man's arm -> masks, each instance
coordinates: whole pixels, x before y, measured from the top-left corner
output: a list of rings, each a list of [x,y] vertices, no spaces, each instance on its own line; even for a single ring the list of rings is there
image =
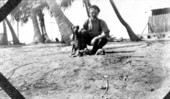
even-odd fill
[[[100,24],[102,29],[102,33],[103,31],[104,33],[93,38],[91,42],[91,45],[94,45],[94,42],[99,39],[104,38],[105,38],[109,39],[110,37],[109,32],[110,34],[110,30],[108,28],[106,23],[105,23],[102,19]]]
[[[104,22],[106,21],[100,20],[100,24],[102,29],[102,33],[103,31],[104,33],[96,37],[96,39],[105,38],[106,38],[110,37],[109,32],[110,34],[110,31],[106,23]]]

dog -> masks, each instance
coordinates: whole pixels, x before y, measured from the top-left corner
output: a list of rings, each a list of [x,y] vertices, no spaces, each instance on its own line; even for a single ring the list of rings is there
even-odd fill
[[[80,37],[79,30],[79,26],[72,26],[71,29],[73,34],[72,35],[72,40],[71,44],[72,46],[71,55],[77,54],[76,53],[76,52],[79,48],[79,41]]]
[[[79,32],[79,26],[75,26],[71,27],[71,29],[73,34],[72,35],[72,40],[71,44],[72,46],[71,55],[80,56],[81,56],[85,55],[85,51],[87,48],[86,44],[85,43],[82,38],[82,34],[80,30]]]

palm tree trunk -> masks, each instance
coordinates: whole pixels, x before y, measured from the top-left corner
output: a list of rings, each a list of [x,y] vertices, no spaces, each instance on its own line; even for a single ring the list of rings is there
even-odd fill
[[[8,0],[0,9],[0,22],[5,19],[8,14],[23,0]]]
[[[131,41],[141,41],[141,40],[133,31],[127,22],[125,22],[125,21],[120,14],[114,2],[112,1],[114,0],[109,0],[117,16],[119,20],[126,29],[130,38]]]
[[[1,33],[0,38],[0,45],[8,45],[7,32],[5,21],[3,21],[3,33]]]
[[[7,24],[8,25],[12,35],[13,40],[13,44],[20,44],[20,42],[17,36],[16,35],[16,34],[11,24],[7,18],[5,20]]]
[[[37,12],[39,12],[38,16],[39,18],[39,23],[41,30],[43,41],[44,43],[46,39],[47,41],[47,39],[50,40],[50,39],[46,31],[45,23],[44,19],[45,21],[44,16],[44,15],[41,9]]]
[[[89,12],[89,8],[91,5],[89,0],[83,0],[83,2],[85,6],[88,17],[90,17]]]
[[[73,25],[66,16],[65,16],[60,7],[55,0],[46,0],[46,1],[50,8],[50,10],[53,14],[53,16],[54,16],[59,28],[60,33],[63,40],[66,44],[70,44],[71,40],[71,38],[70,37],[72,33],[71,28]]]
[[[19,40],[19,21],[17,21],[17,36]]]
[[[37,16],[36,15],[36,11],[37,10],[33,9],[31,11],[31,17],[33,25],[34,31],[33,43],[43,43],[43,42],[40,30],[38,23]]]
[[[8,41],[7,30],[5,21],[3,21],[4,34],[3,35],[3,43],[4,45],[8,45]]]

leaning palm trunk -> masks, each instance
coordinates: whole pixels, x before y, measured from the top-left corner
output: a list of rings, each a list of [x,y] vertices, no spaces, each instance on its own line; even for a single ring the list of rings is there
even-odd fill
[[[42,37],[41,34],[39,27],[37,18],[36,14],[36,10],[34,9],[32,9],[31,12],[31,17],[33,25],[34,31],[33,43],[43,43]]]
[[[83,0],[83,2],[85,6],[88,17],[90,17],[89,12],[89,8],[91,5],[89,0]]]
[[[59,28],[60,33],[63,41],[67,44],[70,44],[71,40],[70,36],[71,36],[72,33],[71,28],[73,25],[69,20],[64,14],[60,7],[55,0],[46,0],[46,1],[50,8],[50,10],[53,14],[53,16],[54,16]]]
[[[16,34],[11,24],[7,18],[5,20],[7,24],[8,25],[12,35],[13,40],[13,44],[20,44],[20,42],[17,36],[16,35]]]
[[[117,16],[119,20],[123,25],[123,27],[124,25],[127,31],[131,41],[141,41],[141,39],[137,36],[135,34],[131,28],[128,23],[125,22],[125,21],[120,14],[116,6],[113,1],[114,0],[109,0]]]
[[[7,32],[5,21],[3,21],[3,33],[0,33],[0,45],[8,45]]]
[[[8,14],[23,0],[8,0],[0,9],[0,22],[5,19]]]

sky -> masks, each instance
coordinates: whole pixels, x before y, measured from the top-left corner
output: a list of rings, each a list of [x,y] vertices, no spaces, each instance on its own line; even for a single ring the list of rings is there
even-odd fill
[[[148,32],[147,27],[144,31],[144,29],[147,24],[149,16],[151,16],[151,10],[154,9],[170,7],[170,0],[114,0],[115,3],[120,13],[125,20],[131,27],[136,34],[142,34],[142,32],[146,33]],[[109,4],[109,0],[91,0],[91,4],[93,4],[98,5],[101,10],[101,11],[99,14],[99,18],[104,20],[107,24],[111,32],[109,34],[113,36],[119,38],[119,37],[128,38],[128,35],[126,30],[122,24],[120,22],[115,14],[115,13],[110,3]],[[82,26],[82,25],[87,18],[87,14],[84,6],[83,5],[81,0],[77,0],[72,4],[73,5],[64,11],[65,14],[74,25],[79,25],[81,28]],[[45,21],[47,32],[50,38],[53,40],[57,37],[61,40],[60,35],[55,19],[50,17],[49,13],[48,11],[44,11],[45,13]],[[33,38],[33,30],[32,21],[30,20],[27,24],[21,25],[20,23],[19,32],[19,38],[21,42],[26,43],[31,43]],[[16,32],[17,32],[17,27],[16,22],[13,22],[13,26]],[[4,32],[3,31],[2,22],[0,25],[0,33]],[[12,40],[9,29],[8,31],[9,40]]]

